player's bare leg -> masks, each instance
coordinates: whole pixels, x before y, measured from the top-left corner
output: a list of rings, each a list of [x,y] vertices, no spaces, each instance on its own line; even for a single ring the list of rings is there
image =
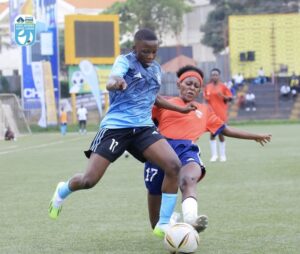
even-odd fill
[[[161,195],[153,195],[148,193],[148,206],[149,218],[152,229],[154,229],[159,220],[159,214],[161,203]]]
[[[62,208],[62,204],[66,197],[75,191],[83,189],[88,189],[94,187],[102,177],[110,163],[108,160],[98,154],[92,153],[89,159],[87,167],[85,173],[77,174],[71,178],[68,182],[61,182],[58,184],[50,203],[49,210],[49,216],[53,219],[57,219],[59,215]]]
[[[163,237],[165,231],[169,225],[170,219],[175,207],[177,198],[178,184],[178,176],[181,164],[175,152],[164,138],[156,142],[147,148],[144,152],[144,157],[149,161],[157,165],[164,170],[165,174],[162,186],[162,198],[159,216],[159,220],[154,230],[154,234],[160,237]]]
[[[199,164],[195,163],[196,162],[191,162],[182,167],[180,171],[180,187],[182,194],[182,206],[183,220],[184,222],[192,225],[196,229],[198,233],[204,231],[206,228],[208,223],[208,219],[206,215],[202,215],[198,216],[197,188],[197,184],[202,172]]]

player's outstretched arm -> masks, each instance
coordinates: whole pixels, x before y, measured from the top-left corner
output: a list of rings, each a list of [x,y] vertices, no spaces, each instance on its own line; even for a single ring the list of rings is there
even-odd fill
[[[106,85],[106,89],[109,91],[120,90],[125,90],[127,88],[127,84],[125,80],[123,78],[115,76],[111,76],[108,81]]]
[[[232,97],[231,96],[227,96],[223,94],[220,92],[218,94],[222,99],[223,97],[224,102],[228,102],[232,101]]]
[[[182,113],[188,113],[191,111],[195,110],[197,107],[193,102],[189,103],[184,107],[181,107],[177,105],[171,103],[162,96],[161,95],[157,95],[156,102],[155,100],[155,105],[160,108],[168,109],[169,110],[176,111]]]
[[[267,143],[271,141],[272,134],[257,134],[249,132],[244,131],[230,127],[226,126],[222,132],[223,135],[230,137],[242,139],[254,140],[259,143],[263,146]]]

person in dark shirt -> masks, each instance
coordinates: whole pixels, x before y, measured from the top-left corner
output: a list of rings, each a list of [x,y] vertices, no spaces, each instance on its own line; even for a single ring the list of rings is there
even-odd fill
[[[11,140],[15,140],[15,134],[14,133],[8,125],[6,132],[5,133],[5,140],[10,141]]]

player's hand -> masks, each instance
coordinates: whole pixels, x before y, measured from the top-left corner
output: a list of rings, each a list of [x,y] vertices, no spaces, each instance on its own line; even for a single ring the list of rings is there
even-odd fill
[[[182,107],[181,113],[188,113],[197,109],[197,106],[195,102],[192,102],[188,103],[183,109]]]
[[[127,87],[127,85],[126,81],[122,78],[118,77],[114,77],[110,79],[109,80],[107,83],[107,90],[125,90]]]
[[[256,138],[255,141],[259,143],[263,146],[265,146],[263,145],[271,141],[271,139],[272,135],[270,134],[265,134],[263,135],[258,135],[260,136]]]

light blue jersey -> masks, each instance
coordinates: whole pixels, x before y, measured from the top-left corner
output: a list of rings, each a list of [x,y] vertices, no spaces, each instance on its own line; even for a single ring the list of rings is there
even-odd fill
[[[110,76],[116,76],[124,78],[128,86],[125,90],[109,91],[110,103],[110,108],[100,124],[101,128],[115,129],[122,128],[128,128],[148,126],[154,126],[151,115],[152,115],[152,107],[154,103],[161,84],[161,70],[159,65],[157,62],[153,62],[148,68],[144,68],[137,59],[135,53],[132,52],[126,55],[120,55],[116,60],[113,66]]]

